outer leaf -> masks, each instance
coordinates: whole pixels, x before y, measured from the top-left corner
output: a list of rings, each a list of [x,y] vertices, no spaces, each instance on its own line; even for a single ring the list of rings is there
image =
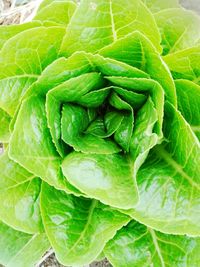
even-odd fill
[[[43,183],[41,202],[42,215],[45,229],[48,237],[59,261],[64,265],[81,266],[89,263],[98,256],[107,242],[109,240],[115,235],[116,231],[126,224],[127,224],[130,219],[126,216],[115,210],[98,202],[98,201],[81,198],[77,198],[71,195],[68,195],[61,191],[56,190],[52,187]]]
[[[69,192],[73,191],[76,195],[79,191],[72,187],[63,176],[60,167],[61,163],[61,159],[58,154],[53,144],[47,124],[45,113],[45,99],[37,97],[31,97],[22,103],[17,119],[12,137],[10,141],[9,152],[9,156],[18,163],[32,173],[58,188],[66,190]]]
[[[59,24],[67,26],[73,14],[76,9],[76,5],[74,2],[70,1],[62,1],[58,0],[60,1],[53,1],[48,5],[39,10],[35,17],[34,16],[34,20],[37,20],[47,22],[51,22],[55,24]]]
[[[7,142],[9,141],[10,135],[9,126],[11,119],[9,115],[2,109],[0,107],[0,142],[8,143]]]
[[[160,57],[158,53],[149,41],[144,35],[139,32],[135,32],[120,39],[114,43],[102,49],[99,53],[105,57],[113,58],[113,59],[124,62],[134,67],[136,67],[149,74],[151,78],[159,82],[162,86],[165,91],[167,99],[176,106],[176,95],[174,83],[170,74],[169,71]]]
[[[20,232],[15,230],[0,222],[0,263],[4,264],[7,267],[34,267],[35,265],[45,252],[49,249],[50,245],[48,240],[45,234],[38,234],[32,235]]]
[[[175,9],[170,8],[157,13],[155,16],[156,21],[161,33],[163,50],[163,55],[174,52],[191,47],[196,45],[200,39],[200,18],[194,12],[186,10],[181,8]]]
[[[199,199],[200,183],[199,177],[200,169],[200,145],[195,135],[180,113],[174,109],[172,105],[166,104],[166,113],[164,129],[164,133],[168,143],[156,147],[152,151],[144,164],[138,173],[137,180],[139,191],[140,201],[131,214],[137,220],[153,228],[166,233],[196,235],[200,235],[200,227],[199,223],[200,217],[200,197]]]
[[[193,83],[193,82],[186,80],[176,80],[175,82],[177,91],[178,103],[178,107],[185,119],[189,122],[190,126],[200,140],[200,86]]]
[[[40,179],[35,177],[20,166],[8,158],[7,152],[3,152],[5,153],[0,157],[0,167],[1,171],[0,178],[0,200],[1,204],[0,215],[0,219],[9,225],[21,231],[29,233],[35,233],[39,232],[43,230],[40,213],[39,203],[40,185]]]
[[[171,71],[174,78],[175,79],[187,79],[192,81],[195,83],[200,84],[200,45],[198,45],[198,46],[179,51],[175,53],[165,56],[164,59]]]
[[[27,89],[38,77],[44,68],[57,58],[58,54],[58,50],[64,33],[64,29],[59,27],[37,27],[39,28],[30,29],[20,33],[8,40],[1,50],[0,54],[0,106],[9,114],[13,116],[20,102],[20,99]]]
[[[141,267],[146,267],[151,266],[158,267],[163,266],[178,267],[187,266],[198,267],[200,263],[200,258],[199,254],[200,246],[200,238],[193,238],[185,236],[180,236],[168,235],[157,232],[138,223],[133,221],[125,227],[118,231],[115,237],[110,241],[109,241],[104,250],[105,255],[114,267],[130,267],[134,266]]]
[[[68,80],[71,78],[76,77],[82,74],[89,72],[90,72],[94,69],[91,66],[89,60],[88,62],[87,54],[83,52],[78,52],[74,54],[70,57],[66,59],[67,58],[59,58],[56,60],[51,64],[47,66],[38,79],[29,89],[24,97],[25,98],[34,95],[38,95],[43,96],[45,97],[49,90],[50,90]]]
[[[133,167],[129,157],[123,156],[119,154],[104,155],[96,154],[89,154],[77,153],[75,152],[68,155],[63,162],[62,167],[63,172],[65,176],[70,182],[70,183],[83,192],[88,196],[99,200],[104,203],[118,208],[127,209],[134,207],[138,200],[137,186],[133,176]]]
[[[169,9],[173,8],[180,7],[179,2],[179,0],[170,0],[166,1],[160,0],[143,0],[143,1],[147,6],[153,13],[159,12],[161,10],[171,8]]]
[[[153,16],[141,1],[137,0],[126,0],[122,2],[121,0],[93,0],[95,1],[84,0],[80,5],[76,11],[69,24],[61,48],[61,54],[67,56],[71,55],[73,52],[78,51],[95,52],[107,45],[135,30],[138,30],[147,35],[159,52],[160,50],[160,36]]]
[[[8,40],[19,33],[29,29],[32,28],[41,26],[41,23],[39,22],[30,22],[26,23],[18,25],[11,25],[1,26],[0,35],[0,49],[1,49],[7,40]]]
[[[0,71],[0,78],[4,78],[13,76],[18,75],[39,75],[45,67],[57,58],[58,50],[64,33],[64,29],[60,27],[40,27],[38,28],[30,29],[18,34],[6,42],[6,43],[1,50],[0,55],[0,64],[1,62]]]
[[[40,11],[44,8],[45,8],[49,5],[50,5],[54,2],[58,2],[56,1],[63,2],[64,3],[69,2],[68,0],[43,0],[40,4],[40,5],[37,11],[39,12]],[[77,0],[71,0],[70,2],[72,2],[77,3]]]

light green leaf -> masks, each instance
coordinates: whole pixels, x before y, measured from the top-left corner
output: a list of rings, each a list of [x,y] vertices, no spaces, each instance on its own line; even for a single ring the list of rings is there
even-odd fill
[[[41,178],[57,188],[63,189],[69,192],[73,191],[75,194],[79,191],[72,187],[63,176],[60,167],[61,163],[61,159],[58,154],[53,144],[49,130],[47,126],[47,123],[45,111],[45,99],[37,97],[32,97],[27,99],[22,103],[15,125],[14,131],[11,138],[10,142],[9,151],[9,157],[18,163],[36,176]]]
[[[197,267],[200,265],[200,258],[199,254],[200,246],[200,238],[194,238],[186,236],[181,236],[169,235],[154,231],[154,230],[149,228],[134,221],[132,221],[126,226],[119,230],[113,239],[108,242],[104,250],[105,255],[111,263],[113,267],[131,267],[135,266],[140,267],[147,267],[151,266],[158,267],[163,267],[167,266],[174,267],[188,266]]]
[[[171,71],[174,78],[175,79],[187,79],[192,81],[195,83],[200,84],[200,45],[198,45],[198,46],[179,51],[175,53],[164,56],[163,58],[166,63]]]
[[[24,94],[31,84],[35,82],[37,79],[37,77],[32,77],[28,75],[22,76],[24,75],[20,76],[14,75],[16,76],[5,78],[0,80],[0,107],[2,108],[12,117],[14,116],[18,106],[19,106],[20,101],[20,97]]]
[[[104,155],[96,154],[86,154],[74,152],[68,155],[64,160],[62,164],[62,169],[65,176],[70,182],[73,185],[88,196],[99,200],[103,203],[115,207],[123,209],[129,209],[133,207],[137,203],[138,199],[137,185],[133,176],[133,166],[128,156],[123,156],[119,154]]]
[[[37,81],[31,86],[24,96],[24,98],[34,95],[39,96],[37,95],[43,96],[45,97],[49,90],[50,90],[68,80],[71,78],[79,76],[79,75],[93,71],[93,69],[90,64],[87,54],[83,52],[78,52],[74,54],[70,57],[66,59],[67,58],[59,58],[52,63],[53,64],[48,65],[39,77]]]
[[[1,204],[0,215],[0,219],[7,224],[16,229],[25,232],[30,233],[34,233],[41,232],[43,229],[40,213],[39,202],[40,186],[41,182],[39,178],[36,178],[19,165],[8,158],[7,152],[3,152],[5,153],[0,157],[0,167],[1,171],[0,178],[0,200]]]
[[[100,261],[103,261],[105,259],[105,255],[103,251],[99,254],[99,256],[94,260],[98,262]]]
[[[177,91],[178,103],[178,108],[181,112],[184,117],[188,122],[190,126],[200,140],[200,86],[193,83],[193,82],[186,80],[176,80],[175,82]]]
[[[142,223],[165,233],[180,234],[185,234],[197,236],[200,234],[200,227],[199,223],[200,217],[200,203],[199,199],[200,185],[199,175],[200,171],[200,146],[198,140],[187,123],[179,112],[171,105],[166,105],[164,132],[167,142],[153,149],[146,161],[138,172],[137,179],[140,200],[132,212],[130,212],[131,216]]]
[[[115,76],[119,76],[139,78],[149,78],[149,75],[143,71],[126,64],[122,62],[107,58],[103,58],[102,56],[98,55],[93,55],[88,53],[82,52],[77,52],[68,58],[60,58],[56,60],[51,64],[47,67],[45,69],[39,77],[37,81],[29,89],[24,97],[27,97],[33,95],[40,95],[45,96],[49,90],[63,83],[71,78],[76,77],[83,74],[91,72],[100,72],[104,75],[108,76],[112,75]]]
[[[151,41],[157,49],[159,51],[161,51],[160,44],[160,37],[158,29],[153,16],[151,13],[141,1],[137,0],[126,0],[122,2],[121,0],[95,0],[91,2],[90,0],[81,1],[80,5],[77,9],[68,26],[60,51],[61,55],[69,56],[76,51],[96,52],[103,47],[110,44],[132,32],[138,30],[145,34]]]
[[[43,184],[42,188],[41,205],[42,214],[44,225],[47,235],[59,261],[60,262],[65,265],[80,266],[87,264],[96,259],[96,257],[100,254],[108,240],[110,240],[121,227],[129,222],[130,218],[113,209],[108,206],[106,206],[95,200],[91,200],[82,198],[78,198],[55,189],[47,184]]]
[[[58,57],[58,50],[60,46],[61,41],[64,34],[64,29],[60,27],[39,27],[31,29],[19,33],[7,41],[3,47],[0,52],[0,106],[9,114],[13,117],[15,112],[17,109],[21,99],[21,97],[32,83],[37,79],[45,67],[48,65]]]
[[[38,8],[37,12],[39,12],[44,8],[45,8],[49,5],[50,5],[55,2],[64,2],[62,3],[70,2],[67,0],[43,0],[40,4],[39,8]],[[71,3],[72,2],[77,3],[78,0],[70,0]]]
[[[76,9],[76,5],[74,2],[70,1],[63,1],[57,0],[59,1],[53,1],[46,6],[39,10],[34,18],[34,20],[37,20],[45,22],[51,22],[55,24],[59,24],[67,26],[73,14]]]
[[[34,267],[35,265],[47,250],[49,249],[50,245],[48,240],[45,234],[38,234],[32,235],[17,231],[4,224],[0,221],[0,262],[7,267]]]
[[[0,167],[1,171],[0,178],[0,190],[2,190],[6,188],[13,188],[18,184],[23,184],[23,183],[31,180],[34,178],[33,174],[29,173],[26,169],[22,168],[21,166],[10,159],[9,159],[8,155],[7,150],[0,156]]]
[[[161,10],[171,8],[169,9],[174,8],[180,7],[179,2],[179,0],[166,0],[168,1],[164,0],[142,0],[153,13],[159,12]]]
[[[113,59],[124,62],[145,72],[153,79],[159,82],[165,91],[166,97],[172,104],[176,105],[176,95],[174,82],[168,69],[158,53],[149,41],[144,35],[139,32],[135,32],[120,39],[114,43],[106,47],[98,52],[105,57],[113,58]]]
[[[194,12],[179,8],[174,9],[170,8],[162,11],[155,14],[155,18],[158,26],[161,33],[163,50],[163,55],[169,54],[184,49],[195,46],[200,39],[200,17],[195,14]]]
[[[9,126],[11,119],[9,115],[2,109],[0,107],[0,142],[7,143],[9,141],[10,135]]]
[[[60,46],[61,41],[65,31],[63,27],[40,27],[27,30],[18,34],[6,42],[6,45],[4,45],[0,52],[0,79],[17,75],[25,75],[29,76],[34,77],[40,74],[44,68],[57,58],[58,54],[58,50]]]
[[[37,21],[38,22],[31,22],[25,23],[18,25],[7,25],[5,26],[1,25],[0,36],[0,49],[1,49],[7,40],[8,40],[19,33],[29,29],[41,26],[41,23]]]

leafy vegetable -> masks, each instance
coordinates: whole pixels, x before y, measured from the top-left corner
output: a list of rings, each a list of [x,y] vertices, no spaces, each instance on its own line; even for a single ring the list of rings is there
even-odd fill
[[[182,266],[195,267],[200,265],[199,251],[200,219],[200,146],[199,142],[200,116],[200,84],[199,17],[180,7],[177,1],[104,0],[96,1],[82,0],[79,5],[71,1],[45,0],[40,6],[33,21],[22,25],[2,26],[0,32],[0,140],[4,145],[4,152],[0,159],[0,205],[0,262],[6,266],[32,267],[51,245],[59,261],[64,265],[81,266],[106,256],[114,266]]]
[[[13,267],[21,267],[34,266],[43,255],[47,249],[49,249],[50,245],[47,238],[45,234],[36,234],[32,235],[25,233],[17,231],[13,229],[2,223],[0,223],[0,262],[6,266]]]
[[[108,242],[104,250],[106,256],[112,264],[114,266],[125,266],[129,267],[134,266],[170,266],[174,267],[179,266],[192,266],[196,267],[199,266],[200,260],[199,254],[200,244],[200,238],[193,238],[184,236],[180,236],[168,235],[155,231],[149,228],[134,221],[131,221],[127,226],[122,228],[116,235],[113,239]]]

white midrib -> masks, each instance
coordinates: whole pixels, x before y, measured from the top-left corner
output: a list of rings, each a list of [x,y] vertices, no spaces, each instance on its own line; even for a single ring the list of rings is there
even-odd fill
[[[192,130],[195,132],[200,132],[200,125],[193,125],[195,126],[191,125]]]
[[[113,38],[114,43],[117,39],[117,33],[116,32],[114,20],[112,6],[112,0],[109,0],[110,7],[110,11],[111,23]]]
[[[88,228],[91,222],[92,217],[93,213],[94,210],[97,204],[97,200],[93,200],[88,213],[87,223],[86,223],[84,228],[80,235],[80,236],[76,241],[73,246],[72,246],[68,252],[68,254],[72,252],[74,249],[84,236],[84,235]]]
[[[149,228],[150,229],[148,229],[153,241],[153,243],[157,252],[159,259],[160,259],[161,267],[165,267],[166,266],[161,252],[157,239],[157,237],[154,231],[155,230],[153,230]]]
[[[38,235],[39,234],[34,234],[22,248],[13,256],[9,262],[13,262],[15,258],[16,259],[29,245]]]
[[[159,148],[155,148],[155,150],[158,156],[162,157],[163,161],[164,160],[171,166],[182,176],[193,186],[199,190],[200,190],[200,186],[195,182],[193,180],[187,173],[185,173],[181,165],[180,165],[172,158],[171,154],[166,151],[165,149],[160,146]]]

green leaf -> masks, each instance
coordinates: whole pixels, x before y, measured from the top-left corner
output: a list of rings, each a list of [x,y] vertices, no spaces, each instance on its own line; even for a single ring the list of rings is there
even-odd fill
[[[144,35],[139,32],[135,32],[128,35],[118,40],[114,43],[106,47],[99,51],[102,56],[111,58],[120,61],[124,62],[145,72],[153,79],[159,82],[165,91],[166,97],[172,104],[176,105],[176,95],[174,82],[168,69],[158,53],[149,41]]]
[[[62,119],[62,123],[64,128],[62,133],[67,132],[62,137],[66,143],[73,146],[76,143],[67,142],[67,136],[69,133],[67,128],[70,118],[73,120],[73,115],[71,112],[71,117],[63,116],[62,117],[60,111],[63,104],[69,102],[75,102],[81,98],[84,95],[92,90],[96,89],[96,90],[104,86],[105,83],[102,77],[99,73],[91,73],[83,74],[79,76],[62,83],[50,91],[47,95],[46,103],[47,119],[49,128],[54,142],[56,146],[57,150],[62,157],[64,154],[64,147],[61,141],[61,117]],[[76,115],[78,121],[73,128],[74,129],[68,128],[77,133],[75,130],[76,126],[78,130],[80,121]],[[80,144],[83,150],[84,148],[84,144]],[[76,147],[76,149],[80,151],[81,147]]]
[[[171,105],[167,103],[166,108],[164,130],[165,137],[167,141],[161,145],[154,148],[145,162],[138,172],[137,179],[140,200],[132,212],[130,211],[131,216],[142,223],[165,233],[178,234],[186,234],[196,236],[200,235],[200,229],[199,225],[200,215],[199,197],[200,185],[199,175],[200,171],[200,146],[196,137],[187,123],[179,112]]]
[[[148,266],[161,267],[168,266],[172,267],[183,266],[187,266],[198,267],[200,263],[200,258],[199,254],[200,246],[200,238],[194,238],[186,236],[181,236],[169,235],[154,231],[154,230],[149,228],[134,221],[132,221],[125,227],[118,231],[114,238],[108,242],[104,250],[105,255],[114,267],[130,267],[134,266],[141,267]]]
[[[61,163],[61,159],[58,154],[53,144],[49,130],[47,126],[47,123],[45,111],[45,99],[33,96],[33,97],[27,99],[22,103],[15,125],[14,131],[11,138],[10,142],[9,151],[9,157],[18,163],[36,176],[46,181],[57,188],[65,190],[69,192],[73,191],[76,195],[79,191],[72,187],[63,176],[60,167]]]
[[[100,71],[104,75],[121,75],[129,77],[148,77],[148,75],[144,72],[120,62],[110,59],[105,59],[98,55],[93,56],[82,52],[76,53],[67,59],[62,58],[56,61],[48,67],[45,70],[38,80],[27,93],[27,95],[36,94],[45,95],[50,89],[54,89],[47,94],[47,101],[46,105],[48,122],[52,137],[58,152],[62,157],[65,152],[65,147],[61,139],[60,124],[61,117],[60,112],[60,105],[64,102],[75,101],[80,104],[85,104],[84,99],[88,102],[91,95],[87,94],[92,90],[93,101],[89,101],[94,104],[94,97],[95,91],[101,88],[105,83],[101,77],[94,73],[82,75],[85,73],[95,71]],[[81,75],[75,79],[70,80],[68,79]],[[99,102],[99,97],[96,96]],[[65,98],[62,96],[65,95]]]
[[[110,96],[109,100],[109,104],[119,111],[123,114],[123,119],[119,127],[114,134],[114,138],[115,142],[121,146],[123,150],[123,151],[128,152],[129,150],[130,142],[133,129],[134,125],[134,114],[133,109],[130,105],[130,104],[123,100],[115,92]]]
[[[76,9],[76,5],[74,2],[70,1],[62,1],[58,0],[60,1],[53,1],[46,6],[39,10],[34,18],[34,20],[38,20],[44,22],[51,22],[55,24],[58,24],[67,26],[73,14]]]
[[[7,267],[34,267],[35,265],[47,250],[49,249],[50,245],[48,240],[45,234],[38,234],[32,235],[17,231],[4,224],[0,221],[0,262]]]
[[[96,0],[92,1],[87,0],[81,1],[80,5],[77,9],[68,26],[60,51],[62,55],[68,56],[77,51],[96,52],[103,47],[110,44],[132,32],[138,30],[145,34],[152,42],[159,52],[161,51],[160,44],[160,35],[153,16],[151,13],[141,1],[137,0],[126,0],[122,2],[121,0]]]
[[[136,182],[133,176],[133,165],[128,156],[117,154],[106,155],[94,154],[86,154],[74,152],[68,155],[64,160],[62,164],[62,169],[65,176],[70,182],[73,185],[88,196],[99,200],[103,203],[118,208],[125,209],[129,209],[133,207],[137,203],[138,199],[138,195]]]
[[[10,135],[9,126],[11,119],[9,115],[2,109],[0,107],[0,142],[7,143],[9,141]]]
[[[58,54],[58,50],[60,46],[61,41],[65,31],[63,27],[40,27],[27,30],[18,34],[6,42],[6,45],[4,45],[0,52],[0,64],[1,62],[0,71],[0,79],[17,75],[22,75],[34,77],[40,74],[44,68],[57,58]]]
[[[161,10],[165,9],[169,9],[173,8],[180,7],[179,2],[179,0],[170,0],[166,1],[160,0],[143,0],[143,1],[147,6],[153,13],[159,12]]]
[[[77,3],[77,0],[69,0],[71,1],[65,0],[43,0],[40,4],[39,8],[38,8],[37,12],[41,11],[42,9],[48,7],[46,6],[50,5],[55,2],[60,2],[65,4],[67,2],[72,2]]]
[[[4,109],[11,117],[14,117],[16,111],[19,105],[20,101],[19,101],[21,96],[23,96],[26,91],[30,86],[33,83],[37,80],[37,77],[32,77],[28,75],[22,76],[20,76],[16,75],[16,76],[5,78],[0,80],[0,107]]]
[[[55,189],[44,183],[42,187],[41,206],[42,214],[45,230],[58,259],[63,265],[82,266],[96,259],[103,249],[106,243],[115,235],[116,231],[129,222],[130,218],[113,209],[108,206],[106,206],[95,200],[91,200],[82,198],[78,198]]]
[[[90,64],[87,54],[83,52],[77,52],[67,59],[62,57],[55,60],[52,64],[48,65],[39,77],[37,81],[31,86],[24,96],[24,98],[26,98],[34,95],[36,96],[40,95],[45,97],[49,90],[50,90],[68,80],[79,75],[93,71],[93,69]]]
[[[162,129],[163,120],[164,106],[164,93],[162,88],[159,83],[155,82],[154,80],[148,79],[142,79],[144,78],[139,79],[123,77],[116,77],[110,76],[112,77],[107,76],[109,77],[104,77],[108,80],[114,85],[118,87],[126,88],[128,91],[132,92],[141,93],[145,95],[149,95],[151,98],[154,104],[156,111],[157,109],[158,120],[155,125],[155,131],[158,135],[161,140],[163,136]],[[125,92],[122,94],[125,95]]]
[[[60,46],[61,41],[64,34],[64,29],[60,27],[39,27],[31,29],[19,33],[7,41],[3,47],[0,52],[0,106],[9,114],[13,117],[15,112],[17,109],[21,99],[21,97],[32,83],[37,79],[45,67],[58,57],[58,50]]]
[[[169,54],[184,49],[195,46],[200,39],[200,18],[194,12],[179,8],[174,9],[170,8],[162,11],[155,14],[155,18],[158,26],[161,33],[163,50],[163,55]]]
[[[167,55],[168,56],[163,57],[164,60],[168,66],[171,71],[174,78],[175,79],[185,79],[193,81],[195,83],[200,84],[200,45],[194,47],[179,51],[175,53]]]
[[[33,95],[40,95],[45,96],[49,90],[63,83],[71,78],[76,77],[83,74],[91,72],[100,72],[104,75],[111,76],[109,75],[130,77],[139,78],[149,78],[149,75],[143,71],[136,68],[130,66],[122,62],[107,58],[103,58],[102,56],[98,55],[94,55],[83,52],[77,52],[68,58],[60,58],[56,60],[51,64],[47,67],[45,69],[39,77],[37,81],[31,86],[23,98]]]
[[[0,219],[7,224],[16,229],[25,232],[30,233],[34,233],[41,232],[43,229],[40,213],[39,202],[40,186],[41,182],[39,178],[36,178],[19,165],[13,161],[8,158],[7,152],[3,152],[5,153],[0,157],[0,167],[1,171],[0,178],[0,200],[1,204],[0,215]]]
[[[178,107],[184,117],[190,125],[190,126],[200,140],[200,86],[193,83],[193,82],[186,80],[176,80],[175,82],[177,91],[178,105]]]
[[[111,140],[107,139],[103,139],[99,137],[96,137],[90,134],[85,134],[84,132],[89,124],[89,118],[86,111],[83,107],[70,104],[63,105],[61,122],[62,140],[67,144],[71,146],[75,151],[79,152],[95,154],[111,154],[115,153],[120,152],[121,149]]]
[[[134,170],[135,174],[136,174],[138,170],[145,160],[148,155],[150,149],[154,147],[159,141],[159,137],[158,134],[154,133],[154,127],[156,123],[158,120],[158,115],[153,103],[150,97],[149,98],[143,106],[138,112],[136,117],[134,130],[132,134],[130,148],[130,152],[131,158],[134,162]]]
[[[0,36],[0,50],[6,42],[8,40],[13,37],[19,33],[29,29],[41,26],[41,23],[37,21],[38,22],[30,22],[18,25],[7,25],[5,26],[1,25]]]

